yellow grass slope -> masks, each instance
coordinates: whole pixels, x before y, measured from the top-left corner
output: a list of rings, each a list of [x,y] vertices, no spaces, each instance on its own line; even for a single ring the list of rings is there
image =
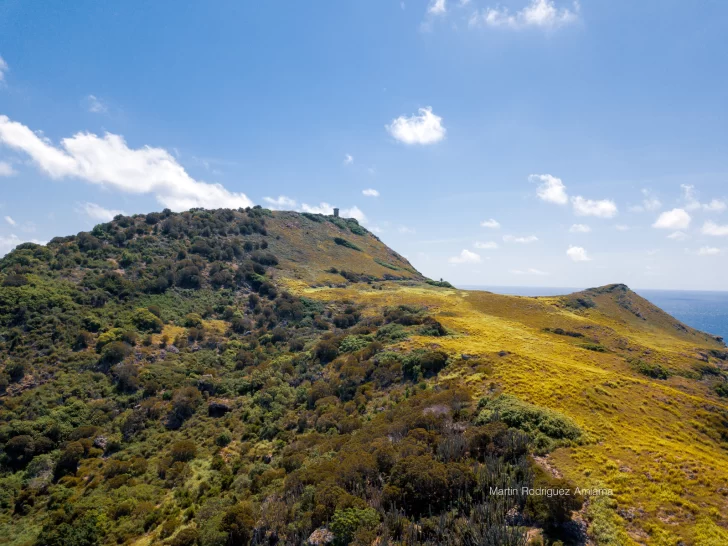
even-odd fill
[[[728,406],[695,371],[697,366],[724,366],[716,357],[726,349],[717,339],[687,327],[619,284],[563,297],[537,298],[502,296],[488,293],[386,283],[374,288],[359,283],[346,288],[303,288],[302,283],[290,283],[290,287],[311,297],[327,300],[353,300],[371,308],[402,304],[425,305],[453,335],[438,339],[439,346],[450,354],[452,363],[437,380],[466,382],[478,396],[499,391],[566,414],[587,431],[592,441],[578,447],[558,450],[549,456],[552,466],[580,487],[613,488],[613,496],[592,500],[587,507],[591,535],[597,544],[728,545]],[[654,379],[640,372],[640,366],[669,370],[669,379]],[[433,338],[412,338],[403,342],[405,346],[431,345]]]

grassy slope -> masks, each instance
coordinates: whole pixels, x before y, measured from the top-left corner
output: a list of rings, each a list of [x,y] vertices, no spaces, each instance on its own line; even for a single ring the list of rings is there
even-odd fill
[[[589,298],[597,305],[589,309],[572,307],[573,298],[530,298],[503,296],[482,292],[446,290],[427,287],[393,287],[385,291],[362,289],[307,289],[307,295],[329,300],[347,298],[375,306],[405,303],[424,304],[436,309],[435,317],[458,335],[442,339],[441,346],[457,360],[439,380],[459,379],[483,394],[494,387],[539,405],[561,411],[581,424],[595,439],[583,447],[559,450],[551,455],[552,464],[581,487],[612,487],[615,502],[596,501],[590,508],[593,534],[604,544],[675,544],[680,538],[694,544],[725,544],[728,539],[728,453],[721,437],[728,419],[728,406],[699,380],[675,375],[664,381],[641,376],[625,359],[639,357],[665,365],[676,373],[688,374],[706,351],[723,348],[717,340],[681,324],[621,285],[575,295]],[[586,339],[557,335],[543,330],[556,327],[584,333]],[[584,349],[585,339],[603,346],[605,353]],[[427,338],[414,339],[409,344],[432,343]],[[457,359],[461,354],[476,355],[477,359]]]

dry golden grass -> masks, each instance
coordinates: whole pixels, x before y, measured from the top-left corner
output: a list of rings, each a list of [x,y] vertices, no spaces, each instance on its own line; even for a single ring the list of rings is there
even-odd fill
[[[613,499],[596,502],[590,509],[592,531],[602,544],[676,545],[680,540],[687,544],[728,544],[728,446],[720,434],[728,435],[728,405],[699,380],[676,376],[662,381],[639,375],[625,358],[643,357],[678,371],[692,369],[700,350],[721,348],[713,338],[681,327],[672,318],[638,300],[632,300],[644,318],[616,303],[611,295],[595,297],[596,308],[574,310],[564,306],[563,298],[532,298],[503,296],[481,292],[438,289],[423,285],[404,287],[385,282],[383,291],[359,284],[346,289],[308,288],[302,283],[288,282],[289,288],[306,296],[331,301],[348,299],[372,307],[405,304],[425,305],[453,335],[434,340],[451,355],[452,364],[437,379],[466,382],[477,394],[484,394],[493,387],[527,401],[565,413],[585,429],[593,441],[579,447],[558,450],[549,457],[556,468],[579,486],[613,488]],[[589,341],[602,345],[606,353],[582,349],[585,339],[553,334],[543,330],[556,327],[583,333]],[[413,337],[403,343],[412,347],[434,343],[432,338]],[[464,353],[478,358],[461,359]]]

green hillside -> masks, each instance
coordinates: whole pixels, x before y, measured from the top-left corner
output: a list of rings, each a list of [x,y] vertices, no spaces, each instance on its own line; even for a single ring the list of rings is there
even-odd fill
[[[277,544],[436,545],[621,544],[726,544],[728,519],[728,424],[726,348],[720,341],[679,323],[620,284],[557,298],[521,298],[458,290],[429,280],[354,220],[253,208],[121,216],[86,233],[53,239],[47,245],[23,244],[0,261],[0,544],[27,545],[168,544],[178,546]],[[603,488],[613,494],[525,495],[521,489]],[[647,474],[658,477],[659,500],[641,490]]]

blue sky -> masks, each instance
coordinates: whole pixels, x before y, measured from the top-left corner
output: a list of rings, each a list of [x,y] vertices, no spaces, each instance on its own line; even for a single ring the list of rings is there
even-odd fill
[[[359,219],[428,276],[471,285],[590,286],[622,281],[636,288],[728,289],[728,70],[728,3],[707,0],[694,10],[675,0],[618,1],[509,0],[253,2],[45,2],[4,1],[0,6],[0,253],[25,240],[41,241],[86,229],[120,211],[129,214],[171,208],[259,205],[317,211],[336,205]]]

